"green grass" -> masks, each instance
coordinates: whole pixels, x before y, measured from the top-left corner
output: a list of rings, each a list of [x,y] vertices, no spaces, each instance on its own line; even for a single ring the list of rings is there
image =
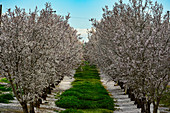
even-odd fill
[[[55,102],[57,106],[64,108],[68,108],[68,110],[61,112],[64,113],[108,113],[113,112],[114,108],[114,105],[113,100],[109,95],[105,88],[101,85],[99,74],[95,66],[90,66],[86,64],[85,66],[80,67],[76,70],[76,74],[74,76],[75,80],[72,84],[73,87],[61,94],[59,100]]]
[[[11,91],[13,90],[9,87],[8,87],[5,85],[0,84],[0,91],[3,92]],[[9,83],[9,82],[5,77],[1,79],[0,78],[0,82],[3,83]]]
[[[64,111],[59,112],[62,113],[85,113],[81,111],[82,110],[72,109],[68,109]]]
[[[68,109],[59,113],[113,113],[113,111],[112,110],[102,109],[84,109],[86,110],[78,109]]]
[[[0,84],[0,103],[9,103],[9,100],[13,100],[14,99],[12,93],[11,95],[12,91],[12,88],[9,87],[5,85]],[[3,83],[9,83],[9,82],[6,78],[2,78],[1,80],[0,78],[0,82]],[[9,92],[11,93],[3,94],[3,93],[5,92]]]
[[[11,94],[1,94],[0,97],[0,103],[9,103],[9,100],[14,100],[13,95]]]
[[[5,78],[0,79],[0,82],[7,83],[8,83],[10,82],[6,79],[8,78],[3,77]]]
[[[4,85],[1,85],[0,83],[0,91],[4,92],[11,91],[12,91],[12,88],[8,87]]]
[[[161,104],[165,107],[166,107],[170,108],[170,87],[167,87],[167,91],[164,93],[162,98],[161,99],[160,104]]]

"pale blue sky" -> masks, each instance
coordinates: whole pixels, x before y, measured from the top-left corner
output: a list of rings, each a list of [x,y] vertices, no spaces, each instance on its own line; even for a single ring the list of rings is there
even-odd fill
[[[119,1],[117,0],[0,0],[0,4],[4,5],[3,6],[3,13],[5,13],[6,12],[8,8],[14,9],[15,5],[19,6],[17,7],[25,8],[27,12],[29,8],[33,10],[37,5],[39,10],[40,9],[44,8],[44,4],[47,2],[51,2],[53,9],[57,11],[56,13],[64,16],[68,14],[68,12],[71,13],[71,17],[69,21],[72,27],[76,28],[82,35],[84,37],[86,37],[87,36],[86,31],[86,29],[90,29],[92,26],[91,27],[91,22],[88,20],[91,18],[95,18],[98,20],[100,20],[102,16],[102,8],[106,5],[108,5],[110,9],[111,9],[114,3]],[[162,3],[164,7],[164,12],[166,12],[168,10],[170,10],[170,0],[157,0],[159,2],[157,3]],[[129,0],[124,0],[122,1],[126,2]],[[156,0],[152,0],[155,1],[157,1]]]

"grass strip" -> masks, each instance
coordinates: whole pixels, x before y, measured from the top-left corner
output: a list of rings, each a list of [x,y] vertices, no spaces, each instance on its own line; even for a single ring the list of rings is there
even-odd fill
[[[109,95],[105,88],[101,85],[99,74],[95,66],[86,65],[80,67],[76,70],[76,74],[74,76],[75,80],[72,84],[73,87],[66,91],[60,95],[60,99],[55,102],[56,105],[63,108],[68,108],[67,110],[62,112],[63,113],[109,113],[113,112],[114,108],[114,104],[113,100]]]
[[[12,88],[6,85],[0,84],[0,103],[9,103],[9,100],[14,100],[14,97],[12,93]],[[0,79],[0,83],[9,83],[9,81],[5,77]],[[8,93],[4,93],[4,92],[8,92]],[[4,94],[3,93],[4,93]]]
[[[1,85],[0,83],[0,91],[4,92],[8,91],[12,91],[12,88],[8,87],[4,85]]]
[[[0,103],[9,103],[9,100],[14,100],[14,98],[12,94],[1,94],[0,97]]]

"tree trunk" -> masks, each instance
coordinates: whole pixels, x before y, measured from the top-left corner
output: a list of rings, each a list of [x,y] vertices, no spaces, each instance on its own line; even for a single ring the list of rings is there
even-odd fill
[[[34,109],[34,105],[33,102],[30,102],[30,113],[35,113]]]
[[[41,105],[42,103],[42,99],[38,99],[38,101]]]
[[[146,113],[146,98],[142,98],[141,107],[141,111],[142,113]]]
[[[158,109],[158,106],[156,104],[154,107],[153,113],[157,113]]]
[[[122,90],[123,88],[124,90],[124,83],[123,82],[119,82],[119,84]]]
[[[51,94],[51,90],[50,86],[48,87],[47,88],[47,94]]]
[[[150,111],[150,107],[151,101],[149,99],[146,104],[146,113],[152,113]]]
[[[137,98],[135,98],[135,101],[134,103],[136,106],[137,102]]]
[[[159,104],[160,100],[160,98],[157,98],[157,102],[155,102],[157,103],[153,102],[154,108],[153,113],[157,113],[158,111]]]
[[[131,97],[131,101],[135,101],[135,96],[132,92]]]
[[[129,97],[133,102],[135,98],[135,96],[132,89],[129,89]]]
[[[47,94],[47,88],[44,88],[43,91],[42,96],[41,96],[43,100],[46,100]]]
[[[37,108],[40,108],[40,104],[42,104],[42,100],[40,99],[38,99],[35,103],[35,105],[33,105]]]
[[[131,94],[132,92],[130,87],[128,90],[128,97],[131,98]]]
[[[60,79],[61,82],[64,78],[63,75]]]
[[[55,88],[55,85],[53,84],[50,86],[53,88]]]
[[[126,93],[126,95],[127,93],[129,98],[129,88],[127,88]]]
[[[141,108],[141,99],[137,99],[137,108]]]
[[[26,102],[21,102],[23,103],[20,103],[22,107],[23,111],[23,113],[28,113],[28,109],[27,104]]]
[[[45,100],[46,100],[47,95],[45,91],[42,95],[42,99]]]
[[[120,81],[118,79],[117,84],[120,85]]]

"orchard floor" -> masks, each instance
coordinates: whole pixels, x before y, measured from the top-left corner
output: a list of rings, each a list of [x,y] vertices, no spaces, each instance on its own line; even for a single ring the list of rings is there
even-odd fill
[[[63,92],[68,89],[71,88],[71,82],[74,81],[74,78],[71,78],[66,76],[65,78],[64,76],[64,78],[58,86],[52,90],[52,94],[48,94],[48,95],[45,101],[43,101],[43,104],[41,104],[39,109],[36,109],[35,107],[35,112],[38,113],[58,113],[55,111],[60,111],[65,110],[65,109],[57,107],[55,104],[55,102],[57,99],[56,100],[56,95]],[[0,113],[22,113],[22,109],[19,103],[16,99],[15,97],[15,100],[9,101],[12,103],[6,104],[4,103],[0,103]],[[73,73],[74,75],[74,70]]]
[[[87,64],[87,65],[79,67],[76,71],[75,76],[74,74],[75,81],[72,82],[72,86],[74,86],[68,90],[67,90],[61,95],[59,100],[57,102],[56,100],[56,105],[63,108],[65,108],[68,110],[61,112],[64,113],[113,113],[114,109],[115,110],[114,106],[114,102],[107,91],[102,84],[100,80],[100,75],[98,71],[95,66],[91,66]]]
[[[44,103],[40,105],[40,109],[35,109],[36,113],[55,113],[60,112],[67,109],[68,112],[65,111],[65,113],[118,113],[140,113],[140,109],[135,105],[134,106],[134,102],[129,99],[127,95],[125,95],[123,90],[118,86],[116,85],[114,81],[108,81],[111,79],[103,74],[99,74],[99,71],[93,66],[91,67],[87,66],[77,69],[77,72],[73,71],[74,78],[66,77],[64,77],[64,78],[58,86],[52,90],[52,94],[48,95],[47,100],[42,102]],[[22,110],[20,105],[16,99],[11,101],[11,103],[7,104],[0,103],[0,113],[22,113]],[[87,105],[76,105],[75,101],[81,102],[82,103]],[[61,101],[64,97],[67,97],[63,103],[60,103]],[[102,103],[106,104],[106,106],[102,105]],[[58,107],[57,107],[55,103],[59,106],[61,107]],[[161,112],[164,113],[170,113],[168,112]],[[76,96],[76,100],[75,100],[74,96]],[[103,102],[103,100],[108,102]],[[59,104],[59,103],[63,105],[61,106]],[[95,85],[97,82],[97,86]],[[78,101],[77,99],[78,97],[79,99]],[[74,101],[74,105],[73,107],[73,103]],[[100,94],[102,93],[103,95]],[[109,101],[106,100],[108,99]]]

